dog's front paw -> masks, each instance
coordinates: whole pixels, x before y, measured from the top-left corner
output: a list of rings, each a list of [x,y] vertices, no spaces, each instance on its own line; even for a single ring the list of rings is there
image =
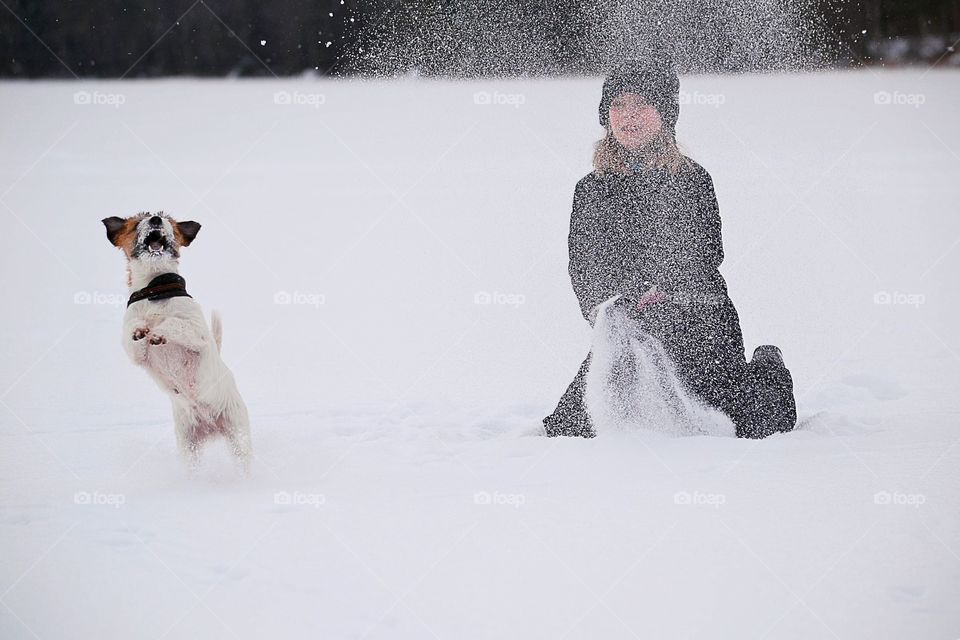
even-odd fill
[[[167,343],[166,338],[162,336],[154,335],[150,337],[149,342],[150,345],[162,345]]]
[[[147,326],[143,328],[138,328],[133,332],[132,337],[133,341],[137,341],[141,340],[149,334],[150,330]]]

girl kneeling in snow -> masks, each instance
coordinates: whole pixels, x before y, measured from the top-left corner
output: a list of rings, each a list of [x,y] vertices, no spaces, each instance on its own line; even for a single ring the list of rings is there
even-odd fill
[[[680,153],[675,142],[675,127],[679,112],[679,79],[668,63],[631,61],[605,80],[599,114],[607,136],[597,144],[593,170],[576,185],[569,237],[569,273],[584,316],[593,324],[600,304],[620,295],[612,307],[661,344],[682,387],[696,398],[730,417],[740,437],[760,438],[793,429],[797,418],[791,377],[776,346],[758,346],[749,364],[745,358],[739,319],[718,269],[723,259],[719,211],[711,177],[703,167]],[[590,436],[596,434],[584,401],[585,384],[592,359],[588,356],[552,414],[543,420],[547,435]]]

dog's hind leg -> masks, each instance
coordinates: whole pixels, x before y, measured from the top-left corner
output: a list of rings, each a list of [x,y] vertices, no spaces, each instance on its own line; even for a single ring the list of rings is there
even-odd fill
[[[184,460],[187,464],[188,469],[192,474],[199,470],[200,464],[200,456],[201,442],[197,437],[197,432],[194,421],[190,419],[189,415],[175,409],[174,414],[175,430],[178,447]]]
[[[246,418],[245,411],[239,412],[244,415],[229,415],[229,409],[217,418],[217,427],[223,433],[230,443],[231,449],[243,470],[244,474],[249,474],[252,455],[252,446],[249,426]]]

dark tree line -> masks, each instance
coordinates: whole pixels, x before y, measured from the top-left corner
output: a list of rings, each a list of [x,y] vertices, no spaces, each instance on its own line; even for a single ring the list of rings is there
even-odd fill
[[[18,77],[65,77],[76,76],[131,77],[189,74],[201,76],[295,74],[312,69],[325,72],[334,67],[358,27],[359,12],[356,0],[286,0],[267,2],[252,0],[64,0],[53,1],[3,0],[9,10],[0,6],[0,75]]]
[[[864,2],[852,2],[848,0],[823,0],[821,10],[835,40],[839,45],[836,52],[839,62],[853,64],[921,62],[933,63],[952,58],[960,64],[960,58],[954,57],[950,48],[960,37],[960,3],[955,0],[871,0]],[[893,39],[900,38],[897,55],[893,56],[890,46]]]
[[[322,74],[408,74],[465,76],[597,73],[619,59],[656,51],[670,53],[686,71],[793,68],[838,63],[870,63],[883,59],[883,42],[892,36],[960,35],[960,4],[952,0],[783,0],[774,7],[751,0],[288,0],[4,0],[0,8],[0,77],[147,77],[188,74],[204,76]]]

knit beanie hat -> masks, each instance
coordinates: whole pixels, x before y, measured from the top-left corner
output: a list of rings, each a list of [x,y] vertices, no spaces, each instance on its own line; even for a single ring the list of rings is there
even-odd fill
[[[618,96],[624,93],[635,93],[641,96],[658,111],[664,124],[672,131],[675,127],[679,116],[679,78],[672,63],[667,59],[631,60],[621,65],[608,75],[604,83],[602,97],[599,108],[599,121],[605,128],[608,124],[610,104]]]

